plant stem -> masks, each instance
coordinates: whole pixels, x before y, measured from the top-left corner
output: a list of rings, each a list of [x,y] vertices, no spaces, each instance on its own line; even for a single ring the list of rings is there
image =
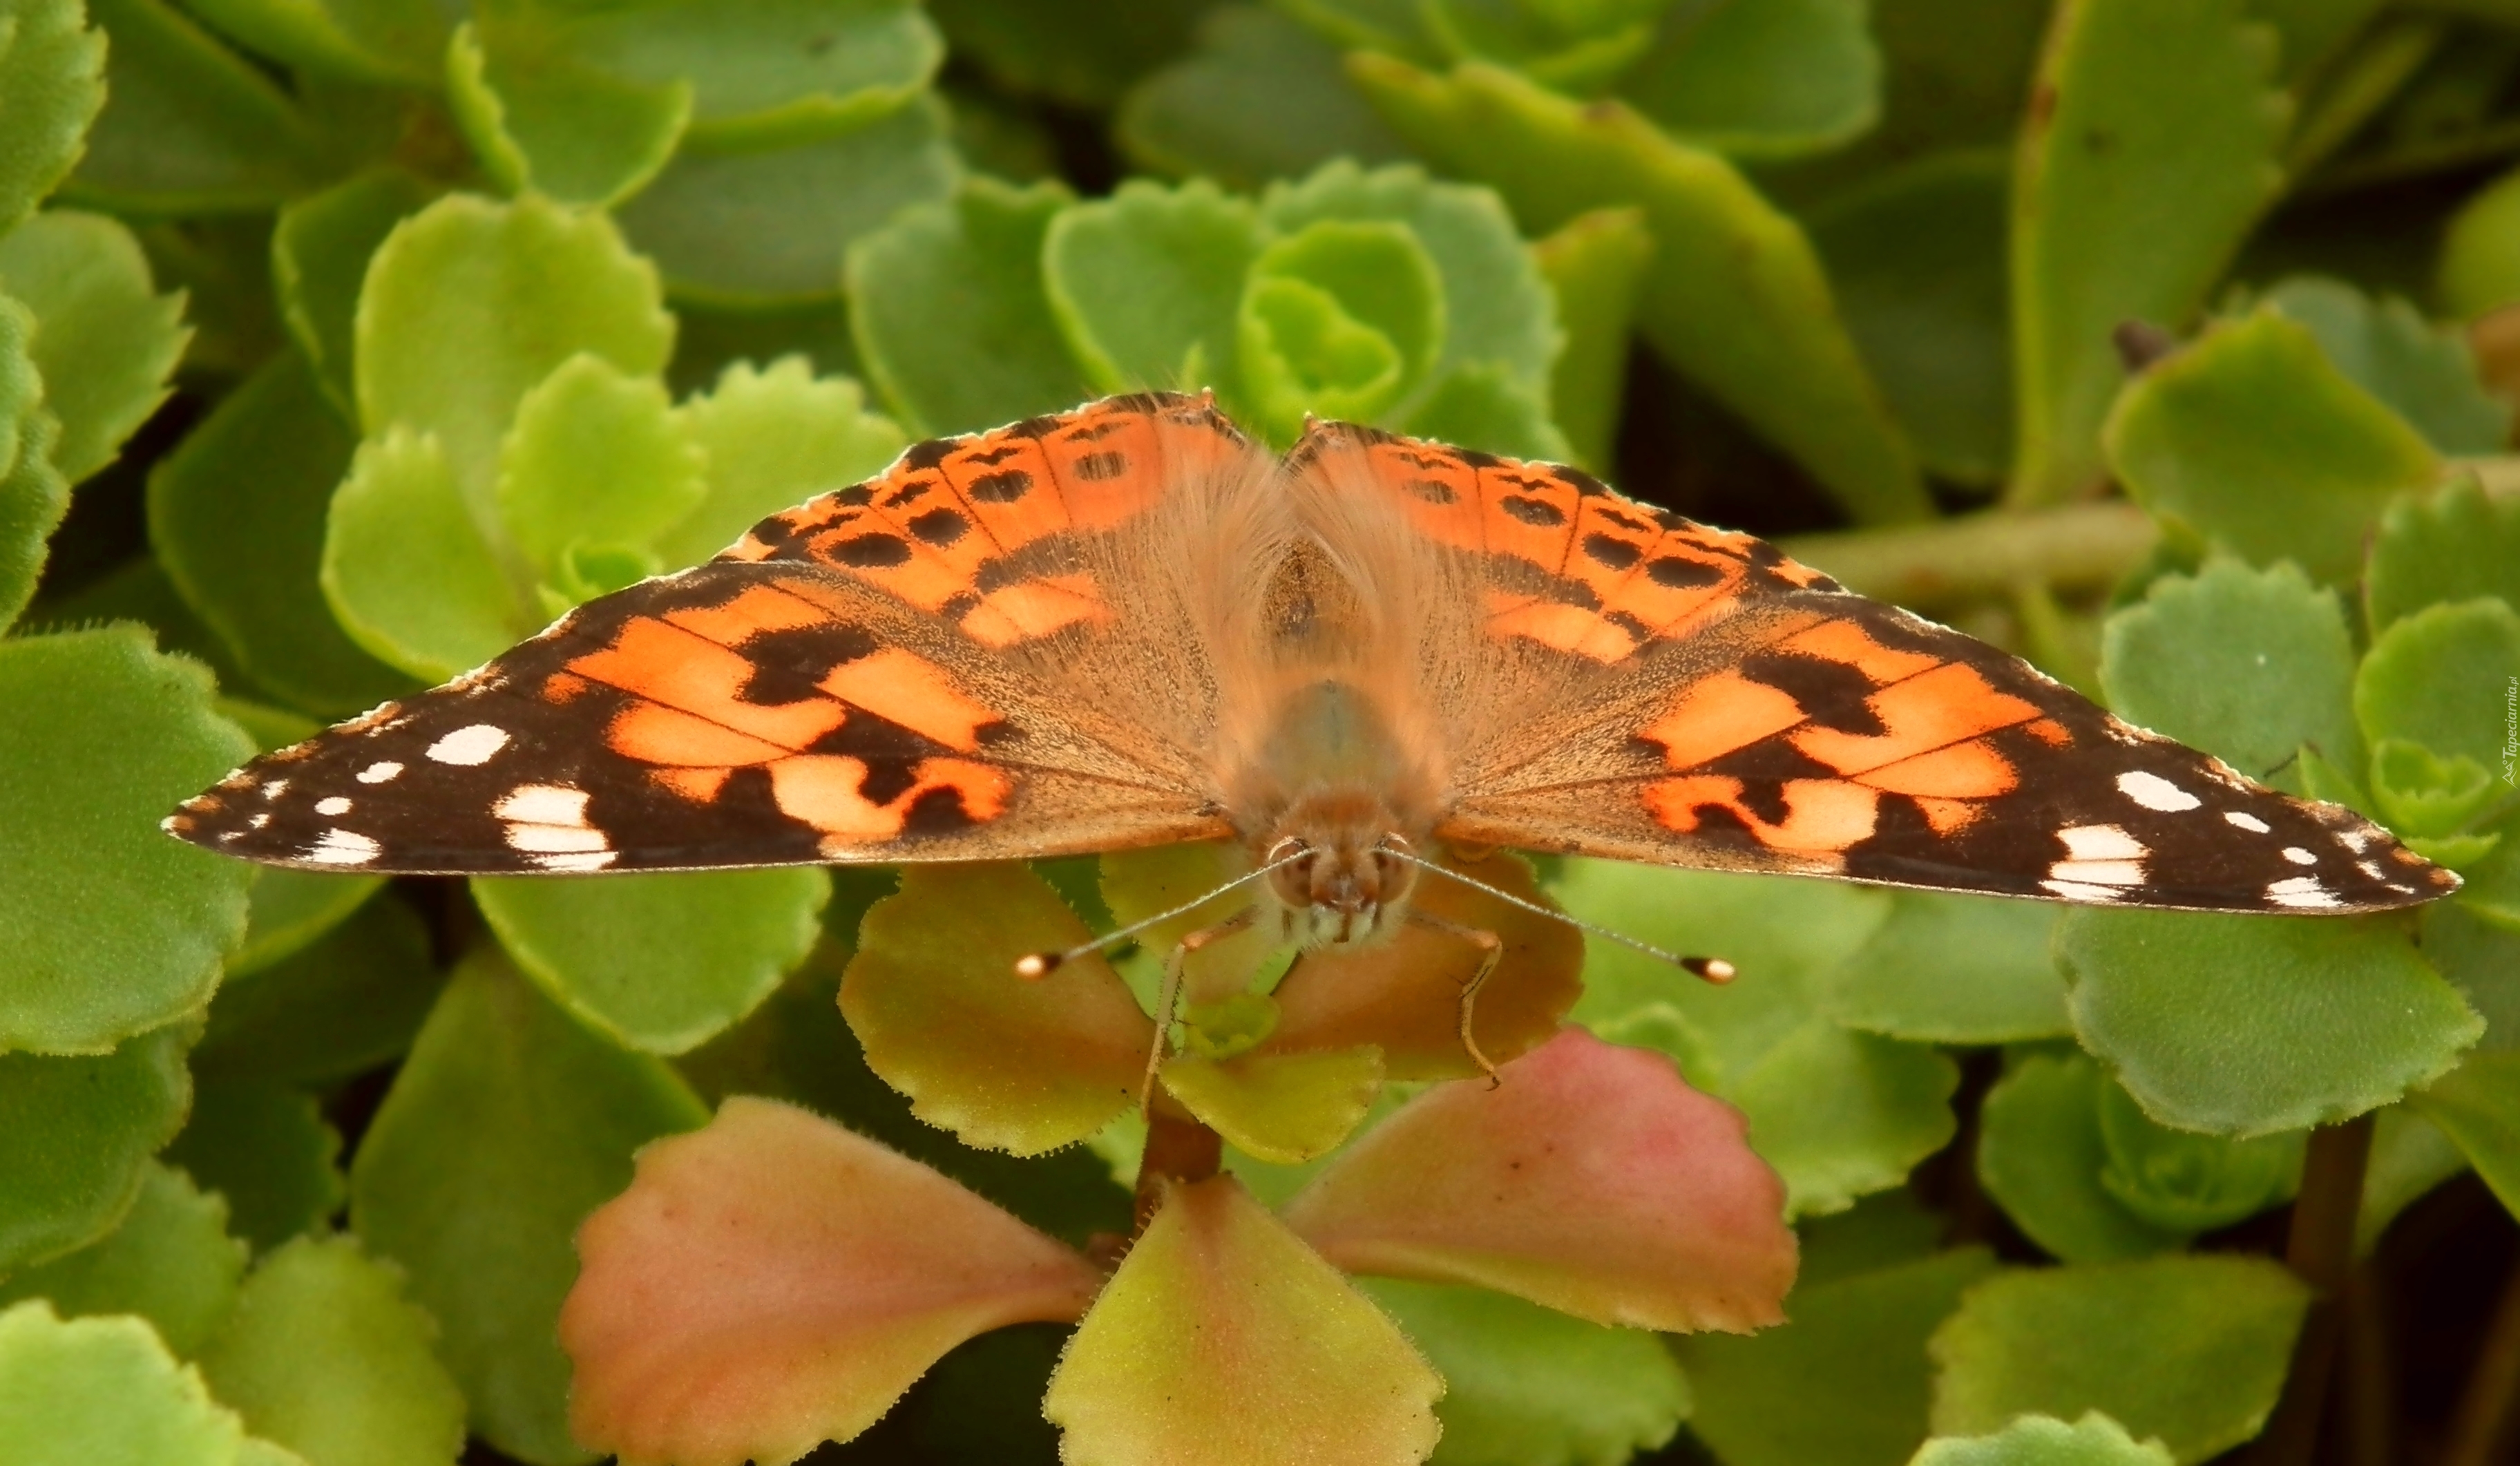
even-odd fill
[[[2443,1466],[2488,1466],[2498,1458],[2495,1449],[2508,1430],[2515,1395],[2520,1393],[2520,1266],[2515,1266],[2506,1280],[2492,1322],[2453,1417],[2450,1447],[2442,1459]]]
[[[1133,1233],[1142,1232],[1161,1203],[1169,1183],[1204,1180],[1216,1174],[1221,1165],[1222,1140],[1217,1132],[1180,1110],[1168,1097],[1160,1097],[1148,1113],[1148,1131],[1135,1190]]]
[[[2017,512],[1982,511],[1925,525],[1794,536],[1779,544],[1788,554],[1832,575],[1852,591],[1912,607],[1930,607],[2009,594],[2026,581],[2071,590],[2105,587],[2142,561],[2158,534],[2139,507],[2124,501],[2102,501]]]
[[[2293,1209],[2285,1255],[2286,1265],[2318,1292],[2297,1341],[2282,1397],[2251,1459],[2251,1466],[2310,1466],[2345,1317],[2345,1300],[2355,1264],[2354,1242],[2374,1119],[2367,1114],[2337,1125],[2317,1127],[2310,1137],[2301,1189]]]

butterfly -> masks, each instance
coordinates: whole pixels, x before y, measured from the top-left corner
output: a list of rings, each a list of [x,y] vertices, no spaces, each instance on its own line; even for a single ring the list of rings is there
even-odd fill
[[[1403,923],[1427,850],[1501,848],[2118,906],[2290,913],[2376,912],[2447,894],[2458,882],[2350,810],[2272,792],[2206,755],[2125,723],[2014,657],[1840,586],[1763,542],[1623,497],[1579,470],[1500,458],[1343,423],[1317,423],[1282,457],[1251,441],[1205,396],[1144,392],[909,449],[883,474],[765,520],[713,561],[588,602],[482,667],[255,760],[175,810],[164,828],[209,849],[303,869],[428,874],[572,873],[1044,857],[1196,841],[1240,841],[1252,856],[1255,918],[1311,946],[1359,946]]]

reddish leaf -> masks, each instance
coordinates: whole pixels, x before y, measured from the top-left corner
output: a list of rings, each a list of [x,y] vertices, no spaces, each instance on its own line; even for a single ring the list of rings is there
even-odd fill
[[[1783,1183],[1745,1144],[1740,1114],[1688,1086],[1665,1057],[1604,1043],[1572,1027],[1504,1070],[1500,1087],[1465,1081],[1430,1089],[1342,1152],[1284,1209],[1286,1222],[1337,1265],[1352,1271],[1484,1285],[1604,1324],[1743,1332],[1778,1322],[1796,1267],[1795,1242],[1783,1221]]]
[[[872,1425],[943,1353],[973,1335],[1015,1322],[1077,1318],[1103,1281],[1091,1262],[927,1168],[795,1107],[737,1096],[702,1130],[659,1141],[641,1152],[632,1187],[590,1216],[578,1235],[583,1269],[560,1318],[561,1341],[575,1364],[570,1426],[584,1443],[636,1463],[671,1462],[678,1466],[785,1466],[827,1439],[848,1440]]]

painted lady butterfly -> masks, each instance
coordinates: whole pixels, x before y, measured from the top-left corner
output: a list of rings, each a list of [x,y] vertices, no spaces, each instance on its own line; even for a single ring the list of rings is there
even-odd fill
[[[408,873],[587,872],[1034,857],[1212,839],[1239,840],[1264,864],[1262,911],[1313,945],[1361,942],[1399,921],[1424,846],[1489,846],[2092,903],[2231,911],[2360,913],[2427,901],[2458,884],[2351,811],[2276,794],[2196,751],[2127,725],[2024,664],[1968,637],[1855,595],[1763,543],[1626,499],[1576,470],[1513,462],[1344,424],[1319,424],[1282,459],[1257,448],[1203,397],[1146,393],[909,449],[884,475],[770,518],[712,562],[590,602],[477,671],[257,760],[180,807],[165,828],[207,848],[305,868]]]

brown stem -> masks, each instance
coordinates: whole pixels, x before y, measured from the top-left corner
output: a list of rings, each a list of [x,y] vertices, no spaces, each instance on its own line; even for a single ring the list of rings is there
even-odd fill
[[[2394,1446],[2397,1410],[2389,1336],[2378,1284],[2371,1267],[2359,1265],[2351,1273],[2344,1300],[2343,1379],[2339,1397],[2346,1459],[2353,1466],[2391,1466],[2397,1455]]]
[[[2345,1318],[2345,1300],[2354,1267],[2354,1238],[2372,1132],[2372,1117],[2367,1114],[2338,1125],[2318,1127],[2310,1137],[2301,1190],[2292,1213],[2285,1257],[2287,1266],[2318,1292],[2297,1342],[2282,1397],[2251,1459],[2252,1466],[2310,1466]]]
[[[1149,1111],[1148,1136],[1135,1190],[1134,1232],[1143,1232],[1160,1205],[1167,1184],[1202,1180],[1217,1174],[1221,1165],[1222,1140],[1217,1132],[1178,1109],[1168,1097],[1160,1097]]]
[[[1984,511],[1921,525],[1794,536],[1780,542],[1780,548],[1860,593],[1912,607],[1934,607],[2009,594],[2022,582],[2039,582],[2066,590],[2098,588],[2113,582],[2144,558],[2158,534],[2139,507],[2124,501],[2104,501],[2024,511]]]
[[[2492,1322],[2453,1417],[2450,1445],[2441,1466],[2486,1466],[2499,1459],[2495,1450],[2507,1432],[2516,1393],[2520,1395],[2520,1266],[2515,1266],[2505,1283]]]

